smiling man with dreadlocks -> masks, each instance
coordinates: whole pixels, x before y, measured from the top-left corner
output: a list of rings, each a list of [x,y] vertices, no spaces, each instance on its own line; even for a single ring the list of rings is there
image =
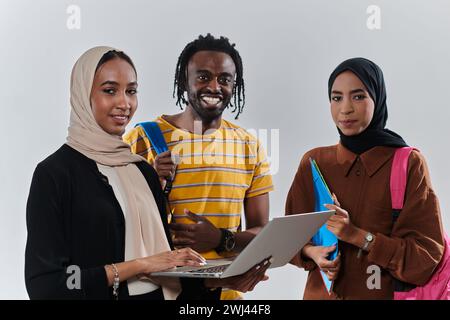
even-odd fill
[[[236,114],[235,119],[241,114],[245,103],[245,95],[242,60],[234,45],[225,37],[216,38],[209,34],[197,39],[186,45],[178,59],[175,74],[173,95],[183,112],[173,115],[163,115],[155,119],[170,150],[157,154],[142,126],[137,126],[125,136],[125,141],[131,145],[132,151],[146,158],[155,168],[162,180],[172,183],[172,189],[168,196],[169,204],[173,219],[170,225],[175,246],[183,247],[188,246],[201,253],[207,259],[218,259],[235,255],[242,250],[268,221],[269,211],[269,191],[273,190],[271,174],[265,153],[258,140],[242,128],[223,119],[222,114],[225,109],[231,108],[231,112]],[[237,292],[223,289],[222,299],[238,299],[242,296]],[[241,214],[244,207],[246,230],[241,232]]]

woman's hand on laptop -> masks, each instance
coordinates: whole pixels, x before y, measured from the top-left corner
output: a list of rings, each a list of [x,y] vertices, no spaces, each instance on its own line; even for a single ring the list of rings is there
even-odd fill
[[[257,284],[261,281],[266,281],[268,278],[268,276],[264,274],[269,267],[271,263],[271,258],[268,258],[253,267],[244,274],[227,278],[219,279],[215,279],[211,278],[205,279],[205,287],[211,288],[224,287],[242,292],[252,291]]]
[[[191,266],[198,267],[202,266],[206,264],[206,260],[198,253],[190,248],[183,248],[170,251],[163,252],[158,254],[142,258],[139,258],[135,260],[138,265],[140,270],[139,274],[148,274],[154,272],[163,271],[174,267],[181,266]]]

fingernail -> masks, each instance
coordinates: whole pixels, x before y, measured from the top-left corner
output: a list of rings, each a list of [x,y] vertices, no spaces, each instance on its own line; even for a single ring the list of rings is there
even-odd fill
[[[258,264],[255,269],[258,270],[260,269],[260,266]]]
[[[263,264],[264,265],[265,265],[270,261],[266,260],[265,260]]]

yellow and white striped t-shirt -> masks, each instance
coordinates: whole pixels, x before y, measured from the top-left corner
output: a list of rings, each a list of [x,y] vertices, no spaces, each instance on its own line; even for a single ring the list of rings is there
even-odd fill
[[[260,195],[273,190],[272,179],[266,155],[258,140],[243,129],[223,119],[220,128],[209,134],[196,134],[175,127],[159,116],[157,122],[172,153],[179,155],[181,161],[177,166],[176,172],[169,198],[169,205],[176,223],[193,223],[184,214],[185,208],[196,214],[205,217],[217,227],[236,231],[240,229],[241,221],[241,215],[244,199]],[[124,140],[131,145],[132,152],[140,155],[147,159],[149,163],[153,164],[156,153],[142,127],[138,126],[124,136]],[[224,258],[213,250],[201,254],[207,259],[215,259]]]

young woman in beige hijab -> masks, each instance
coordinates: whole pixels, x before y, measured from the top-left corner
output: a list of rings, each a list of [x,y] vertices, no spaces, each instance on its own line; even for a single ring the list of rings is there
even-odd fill
[[[173,250],[167,225],[165,201],[156,172],[143,158],[130,152],[129,146],[122,141],[121,136],[137,108],[137,77],[135,68],[130,58],[122,52],[108,47],[95,47],[84,53],[77,61],[72,71],[71,82],[71,109],[69,131],[66,144],[39,164],[34,173],[27,205],[27,221],[28,235],[25,262],[25,281],[30,298],[45,299],[148,299],[153,300],[182,298],[195,299],[219,299],[221,286],[225,286],[246,292],[253,289],[258,282],[267,278],[264,273],[269,264],[263,263],[254,267],[244,275],[223,280],[182,279],[148,277],[150,273],[178,266],[200,266],[205,262],[201,255],[189,248]]]

